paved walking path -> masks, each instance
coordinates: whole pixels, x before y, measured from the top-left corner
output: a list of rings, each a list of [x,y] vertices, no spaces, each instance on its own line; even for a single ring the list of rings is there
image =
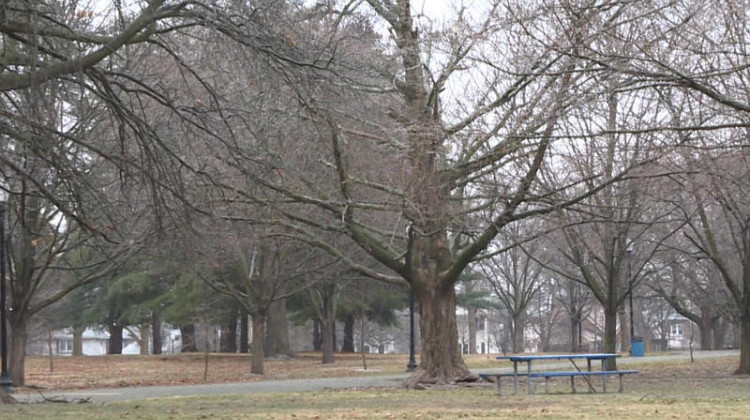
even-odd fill
[[[393,375],[284,380],[236,383],[174,386],[133,387],[58,391],[46,390],[41,392],[17,393],[13,396],[20,402],[40,402],[47,398],[63,399],[71,401],[83,399],[96,403],[177,396],[267,393],[283,393],[315,391],[330,389],[345,389],[387,387],[399,387],[408,374]],[[630,365],[670,360],[689,359],[689,353],[682,352],[666,355],[640,357],[636,358],[624,357],[618,360],[618,365]],[[727,351],[694,351],[694,358],[708,358],[738,356],[739,352],[735,350]],[[476,373],[512,371],[512,368],[505,367],[494,369],[480,369]],[[553,363],[546,366],[565,365],[558,363]]]

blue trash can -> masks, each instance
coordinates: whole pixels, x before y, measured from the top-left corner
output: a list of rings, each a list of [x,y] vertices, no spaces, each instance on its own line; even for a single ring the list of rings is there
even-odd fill
[[[645,355],[645,348],[644,341],[638,337],[634,337],[631,342],[631,356],[634,357],[644,357]]]

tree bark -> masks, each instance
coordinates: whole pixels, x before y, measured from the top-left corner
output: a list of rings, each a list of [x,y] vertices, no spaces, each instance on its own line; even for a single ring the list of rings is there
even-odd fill
[[[701,313],[701,323],[697,326],[699,327],[700,339],[701,350],[709,350],[713,349],[713,333],[714,319],[711,317],[709,312],[702,310]]]
[[[180,326],[182,347],[181,348],[181,352],[183,353],[198,352],[197,346],[195,330],[195,325],[191,323],[183,325]]]
[[[140,355],[149,355],[149,345],[151,332],[149,327],[149,323],[142,323],[139,328],[139,339],[138,339],[140,351]]]
[[[321,329],[321,322],[319,318],[315,318],[313,321],[313,350],[318,351],[322,350],[322,342],[323,344]]]
[[[117,354],[122,354],[123,344],[122,336],[123,330],[122,325],[116,322],[112,322],[108,327],[109,332],[110,336],[109,343],[108,354],[112,355]]]
[[[468,339],[469,349],[468,354],[477,354],[477,338],[476,340],[477,332],[477,318],[476,316],[477,312],[476,308],[468,307],[467,312],[468,332],[469,336]]]
[[[323,319],[321,319],[322,364],[330,364],[334,363],[335,341],[335,337],[334,333],[335,323],[333,309],[333,305],[329,296],[325,296],[323,304]]]
[[[349,314],[346,318],[344,325],[342,352],[347,352],[354,353],[354,332],[355,318],[353,314]]]
[[[618,309],[612,305],[606,305],[604,313],[604,324],[603,351],[605,353],[616,353],[617,337],[617,325]],[[614,358],[610,358],[605,361],[605,370],[617,370],[616,359]]]
[[[422,340],[420,366],[416,374],[407,381],[407,386],[414,387],[421,383],[450,383],[467,380],[472,381],[476,379],[471,373],[462,358],[458,335],[456,319],[456,297],[455,290],[451,284],[450,287],[420,289],[415,294],[419,300],[420,314],[419,321]]]
[[[82,327],[78,327],[73,329],[73,349],[72,356],[83,356],[83,334],[86,328]]]
[[[576,352],[580,350],[581,344],[579,340],[579,328],[581,321],[579,312],[577,310],[570,313],[570,329],[571,345],[570,352]]]
[[[237,337],[236,331],[237,329],[237,310],[231,310],[221,327],[221,331],[220,352],[225,353],[236,353],[237,349],[236,341]]]
[[[719,350],[723,349],[726,345],[726,334],[730,325],[730,324],[725,318],[721,317],[716,317],[714,320],[712,339],[712,350]]]
[[[289,326],[286,307],[286,299],[272,302],[269,307],[267,323],[267,347],[266,352],[268,356],[287,355],[292,355],[292,352],[289,337]]]
[[[630,350],[632,337],[630,337],[629,314],[625,305],[622,305],[618,312],[620,327],[619,331],[620,335],[621,351],[624,353],[630,353]]]
[[[520,353],[524,352],[525,348],[524,338],[525,322],[526,314],[523,312],[519,312],[512,315],[512,341],[511,345],[513,353]]]
[[[157,355],[162,354],[162,348],[163,344],[162,335],[162,324],[161,317],[159,313],[154,310],[151,315],[151,321],[152,343],[152,354]]]
[[[13,316],[13,312],[8,318],[11,332],[9,355],[9,364],[8,369],[13,385],[17,387],[25,385],[25,362],[27,338],[27,319],[24,317]]]
[[[266,327],[266,318],[261,314],[252,314],[252,326],[253,324],[252,333],[253,337],[252,346],[252,362],[251,373],[260,375],[264,375],[264,365],[266,333],[265,329]]]

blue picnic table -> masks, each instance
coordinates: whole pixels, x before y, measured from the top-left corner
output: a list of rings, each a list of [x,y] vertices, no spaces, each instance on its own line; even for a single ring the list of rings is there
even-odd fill
[[[541,377],[545,378],[545,388],[548,393],[548,383],[550,378],[555,377],[570,377],[572,390],[575,394],[575,377],[583,377],[587,382],[589,387],[589,391],[595,391],[589,379],[592,376],[600,376],[602,379],[602,389],[606,393],[606,376],[615,375],[619,375],[620,379],[620,387],[619,391],[622,392],[622,375],[636,373],[637,371],[628,370],[618,371],[605,371],[606,360],[607,361],[621,356],[615,353],[574,353],[576,354],[534,355],[520,355],[500,356],[496,358],[499,360],[508,360],[513,362],[513,371],[512,375],[504,374],[489,375],[496,378],[498,392],[501,392],[500,383],[501,376],[512,376],[514,385],[514,396],[518,391],[518,380],[519,376],[527,376],[529,394],[533,394],[533,378]],[[569,360],[576,370],[563,371],[559,370],[534,372],[532,368],[533,361],[543,361],[546,360]],[[597,371],[592,370],[592,361],[601,361],[601,370]],[[586,371],[582,370],[576,363],[576,360],[586,360]],[[526,373],[520,373],[518,367],[518,363],[527,363]]]

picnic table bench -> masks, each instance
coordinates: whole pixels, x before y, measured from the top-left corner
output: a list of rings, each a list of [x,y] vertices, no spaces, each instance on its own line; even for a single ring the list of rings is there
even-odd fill
[[[602,391],[606,393],[606,377],[615,375],[619,377],[619,385],[618,392],[623,392],[623,376],[639,372],[634,370],[618,370],[610,371],[604,370],[606,361],[621,356],[614,353],[591,353],[587,354],[534,355],[498,356],[497,360],[508,360],[514,363],[513,373],[503,373],[485,374],[479,375],[487,380],[494,381],[497,387],[498,393],[502,394],[501,389],[501,377],[513,377],[514,389],[514,396],[518,391],[518,378],[523,376],[527,377],[529,395],[534,393],[533,378],[545,377],[545,391],[549,393],[549,379],[557,377],[570,377],[571,391],[575,394],[575,377],[583,377],[586,381],[590,392],[596,392],[589,378],[595,376],[601,377]],[[554,370],[533,372],[532,367],[532,362],[542,360],[569,360],[576,370]],[[601,360],[601,370],[596,371],[592,370],[592,361]],[[586,370],[580,369],[574,360],[583,360],[587,361]],[[526,372],[519,372],[518,367],[519,362],[528,364]]]

